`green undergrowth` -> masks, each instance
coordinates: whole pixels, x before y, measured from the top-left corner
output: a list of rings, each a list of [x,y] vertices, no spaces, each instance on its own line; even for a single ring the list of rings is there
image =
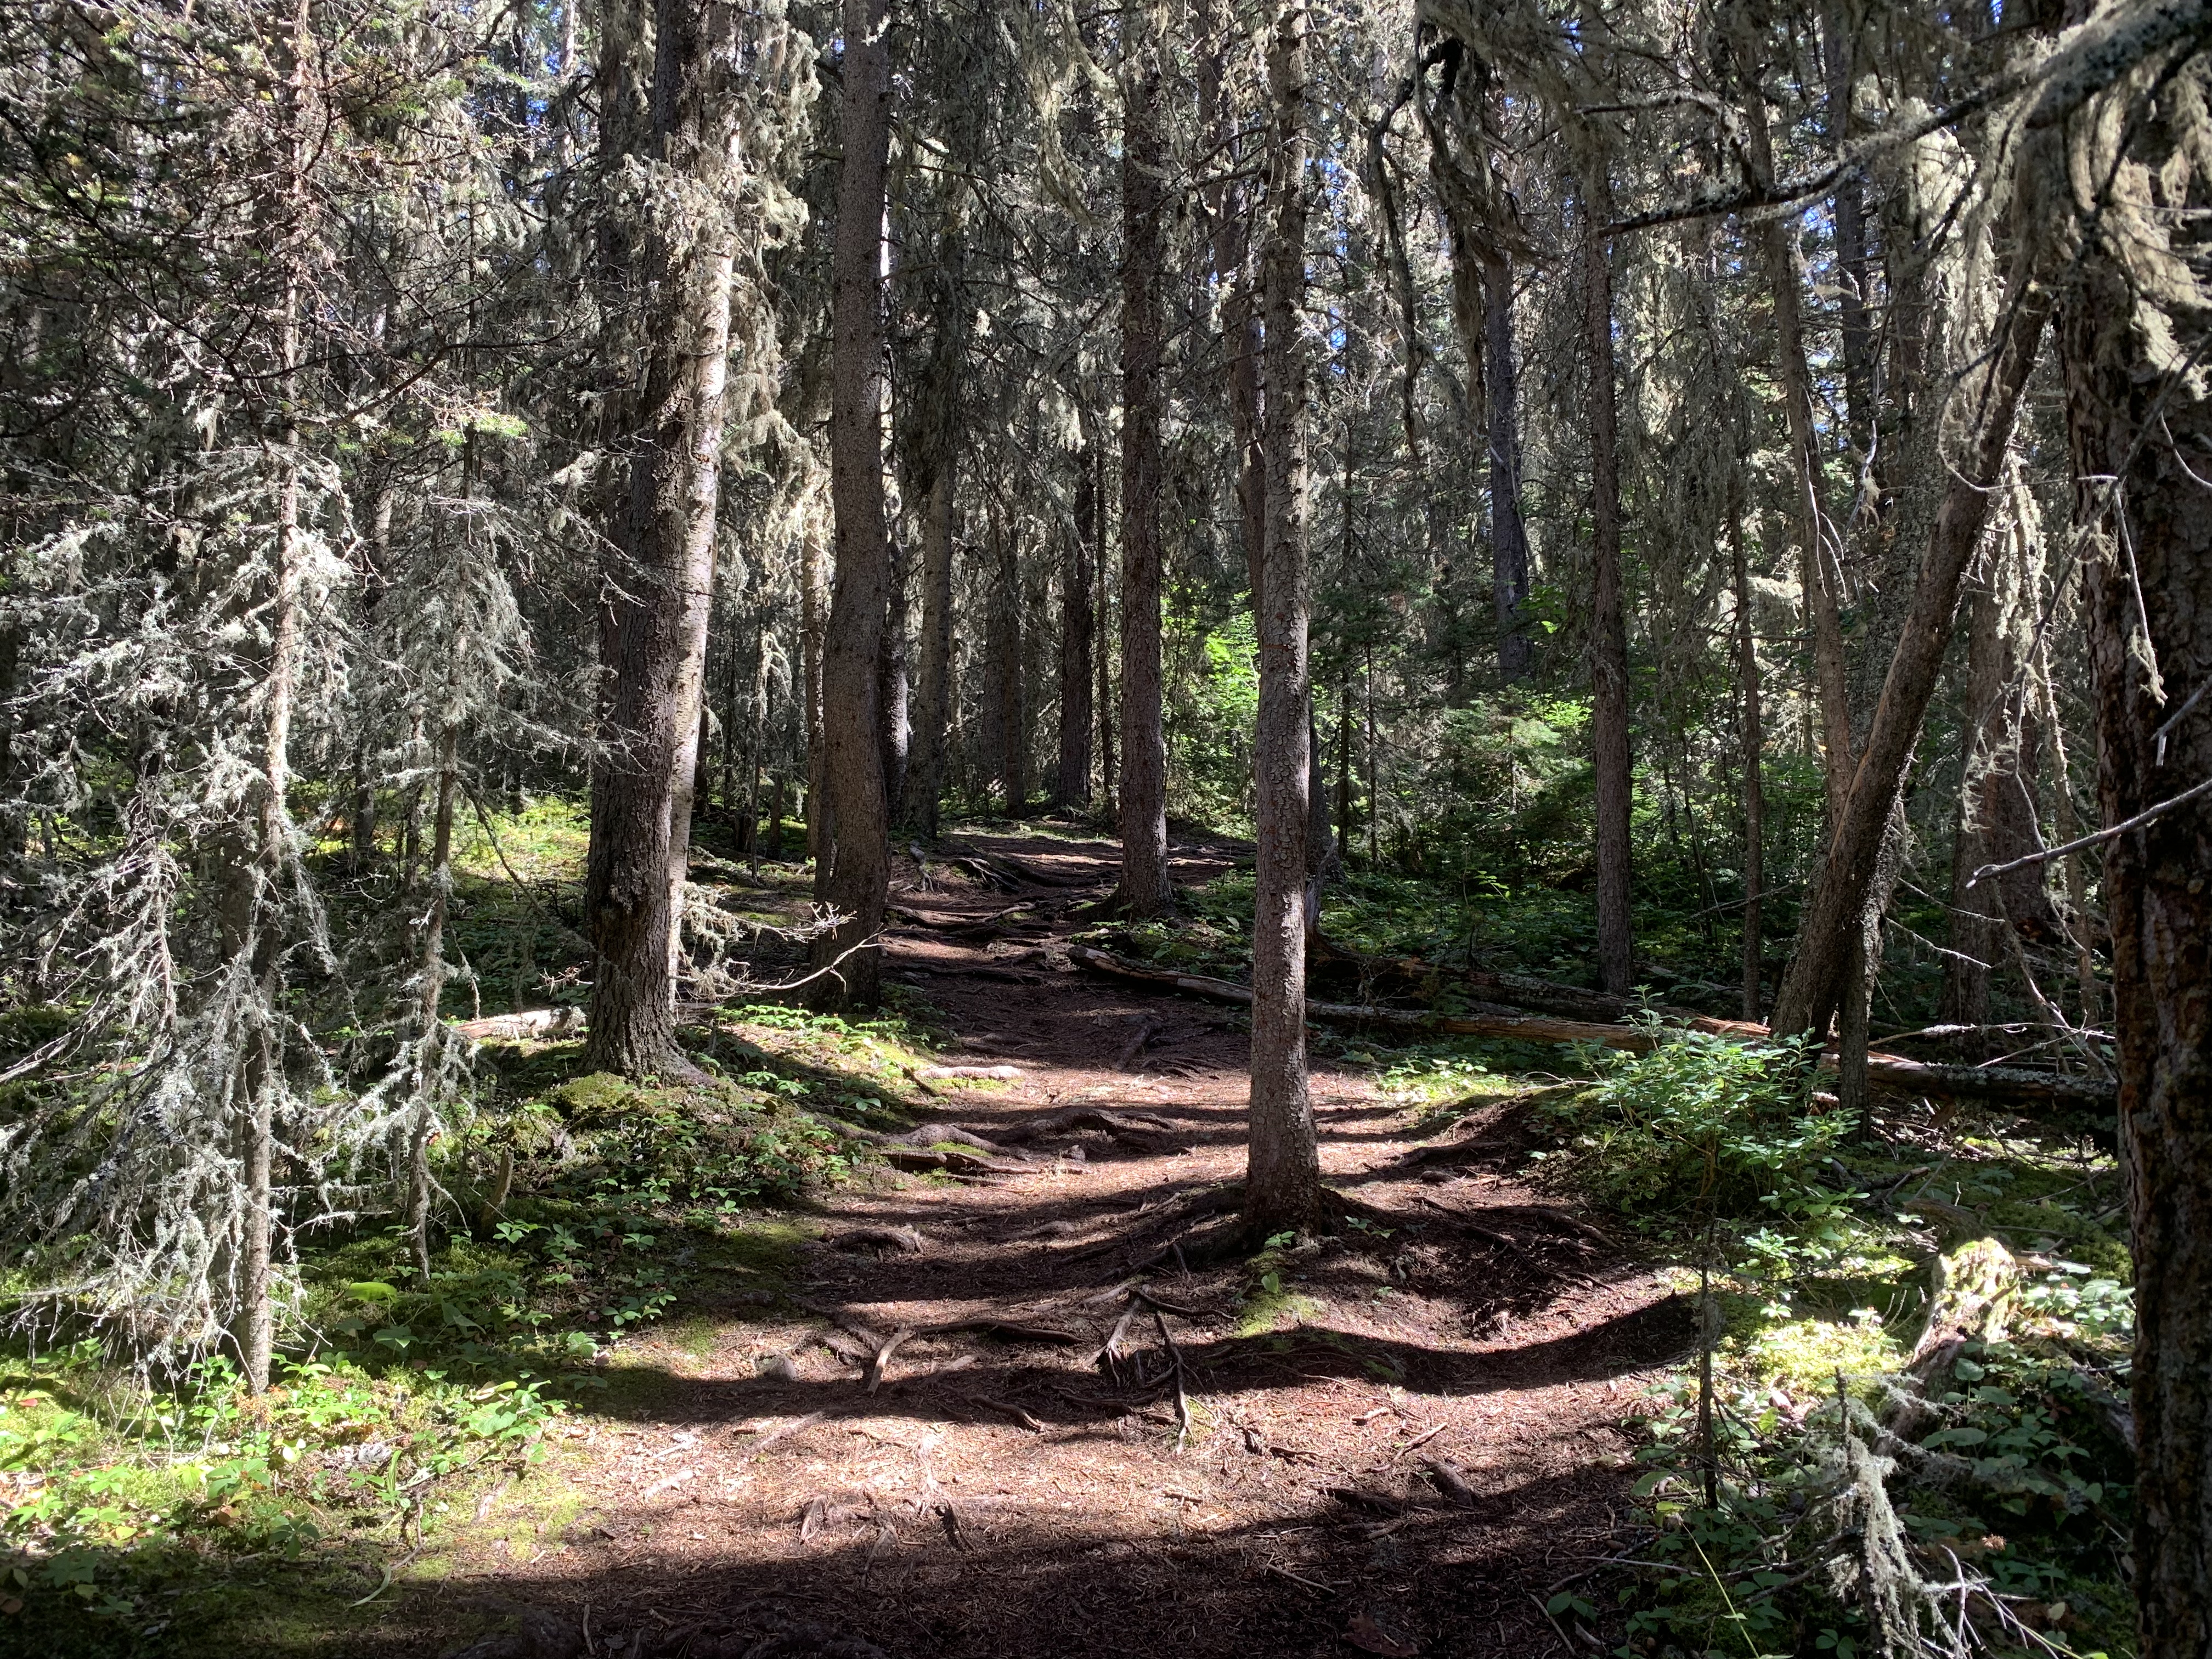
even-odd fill
[[[1629,1425],[1641,1440],[1636,1492],[1649,1533],[1632,1547],[1622,1659],[1880,1653],[1885,1633],[1869,1626],[1868,1583],[1952,1587],[1901,1595],[1932,1632],[1935,1601],[1968,1618],[1977,1650],[1996,1656],[2131,1654],[2131,1605],[2122,1579],[2133,1464],[2114,1413],[2124,1398],[2131,1315],[2112,1160],[2007,1120],[1901,1113],[1863,1132],[1814,1091],[1814,1074],[1794,1045],[1745,1046],[1680,1032],[1646,1056],[1589,1055],[1599,1080],[1532,1106],[1532,1178],[1612,1212],[1675,1269],[1711,1352],[1711,1439],[1703,1431],[1696,1359],[1674,1370]],[[1954,1285],[1978,1273],[1989,1280],[1987,1304],[1952,1296],[1934,1303],[1960,1340],[1912,1366],[1941,1273]],[[1903,1563],[1869,1544],[1891,1513],[1903,1529]],[[1580,1618],[1576,1593],[1563,1593],[1554,1616]]]
[[[577,1042],[487,1044],[477,1058],[471,1109],[434,1146],[439,1228],[426,1279],[390,1216],[301,1232],[274,1387],[253,1400],[221,1356],[165,1377],[115,1364],[92,1338],[0,1347],[0,1650],[67,1655],[201,1653],[228,1644],[276,1652],[370,1619],[375,1609],[351,1610],[392,1570],[419,1572],[472,1536],[481,1493],[531,1475],[564,1413],[628,1414],[659,1371],[633,1357],[644,1334],[695,1350],[720,1326],[772,1310],[787,1296],[811,1236],[813,1194],[856,1176],[866,1152],[849,1127],[904,1127],[920,1096],[910,1072],[926,1058],[927,1010],[854,1023],[769,1004],[720,1008],[686,1035],[708,1079],[690,1085],[640,1086],[581,1069]]]

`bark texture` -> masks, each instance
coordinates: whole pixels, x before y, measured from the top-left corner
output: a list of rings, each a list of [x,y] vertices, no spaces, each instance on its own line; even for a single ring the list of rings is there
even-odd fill
[[[1061,570],[1059,691],[1058,762],[1054,793],[1054,803],[1064,808],[1087,805],[1091,799],[1091,722],[1093,715],[1091,659],[1093,647],[1092,554],[1097,515],[1091,458],[1087,448],[1076,453],[1077,479],[1073,531],[1066,544]]]
[[[1970,416],[1967,436],[1945,489],[1911,599],[1849,788],[1833,816],[1831,835],[1801,915],[1798,945],[1778,994],[1772,1023],[1778,1030],[1825,1032],[1843,1000],[1862,916],[1872,892],[1882,847],[1943,663],[1965,574],[1982,538],[2023,391],[2051,309],[2048,294],[2035,283],[2028,255],[2018,256],[2001,302],[1994,358],[1960,391]]]
[[[1164,402],[1161,286],[1165,148],[1161,127],[1158,18],[1142,5],[1124,14],[1128,58],[1124,68],[1125,118],[1121,177],[1123,248],[1121,276],[1122,542],[1120,820],[1123,846],[1122,899],[1133,917],[1156,917],[1171,910],[1165,799],[1166,755],[1162,715],[1162,556],[1160,501],[1164,466],[1161,428]]]
[[[1741,922],[1742,1018],[1754,1022],[1761,1017],[1763,996],[1764,801],[1763,763],[1765,736],[1760,677],[1748,564],[1742,531],[1742,482],[1740,471],[1731,477],[1729,527],[1735,617],[1735,642],[1740,708],[1743,804],[1743,880],[1745,895]]]
[[[939,455],[923,497],[920,672],[901,817],[904,828],[933,842],[938,833],[939,805],[944,784],[951,690],[952,646],[953,514],[957,457],[951,452]]]
[[[1309,577],[1305,520],[1306,461],[1303,426],[1306,391],[1300,312],[1304,287],[1307,15],[1297,0],[1276,12],[1267,54],[1270,112],[1268,224],[1263,261],[1265,367],[1265,576],[1258,633],[1260,685],[1255,750],[1257,864],[1254,938],[1249,1149],[1243,1212],[1248,1230],[1258,1236],[1315,1221],[1323,1198],[1310,1102],[1305,1035],[1305,896],[1309,868],[1310,770],[1308,666]]]
[[[2100,743],[2099,788],[2106,823],[2119,824],[2212,776],[2212,511],[2203,478],[2212,451],[2212,400],[2201,368],[2212,305],[2204,278],[2212,181],[2187,158],[2203,154],[2212,66],[2203,57],[2182,66],[2153,62],[2075,118],[2064,134],[2069,188],[2082,239],[2059,322],[2079,522],[2092,532],[2084,586]],[[2130,1389],[2138,1443],[2133,1557],[2143,1659],[2199,1659],[2212,1650],[2212,799],[2202,795],[2112,839],[2106,848],[2104,892],[2110,913],[2114,1027],[2119,1041],[2121,1152],[2130,1188],[2137,1332]]]
[[[602,246],[603,270],[617,293],[608,368],[635,378],[606,400],[621,482],[611,503],[599,618],[602,693],[599,756],[593,763],[586,907],[594,957],[588,1063],[632,1078],[690,1069],[676,1042],[673,966],[676,920],[673,899],[688,835],[711,578],[731,264],[730,228],[711,220],[682,238],[664,226],[631,225],[612,215]],[[720,86],[735,15],[715,5],[655,6],[650,65],[641,60],[647,19],[640,6],[610,8],[605,20],[604,166],[611,174],[636,157],[691,179],[710,201],[726,173],[736,112]]]
[[[1527,612],[1531,579],[1531,556],[1521,503],[1522,460],[1512,312],[1513,277],[1511,263],[1502,256],[1486,263],[1484,272],[1484,331],[1481,358],[1486,401],[1488,469],[1493,562],[1493,597],[1500,675],[1508,684],[1528,679],[1534,672],[1534,653]]]
[[[1588,394],[1593,495],[1594,574],[1590,646],[1594,697],[1591,726],[1595,792],[1597,966],[1601,988],[1616,994],[1626,992],[1632,978],[1632,933],[1630,908],[1632,779],[1626,632],[1623,606],[1610,247],[1605,238],[1593,233],[1583,248],[1585,343],[1589,377]],[[1586,189],[1583,206],[1593,226],[1610,219],[1610,191],[1601,173]]]
[[[842,109],[842,140],[832,271],[831,493],[835,516],[836,577],[823,655],[823,802],[832,829],[827,854],[817,853],[816,899],[845,919],[815,942],[819,1003],[849,1009],[873,1008],[879,998],[881,951],[872,941],[880,931],[887,897],[888,831],[880,744],[879,661],[890,576],[883,464],[884,358],[884,204],[889,140],[890,85],[883,0],[845,0]]]

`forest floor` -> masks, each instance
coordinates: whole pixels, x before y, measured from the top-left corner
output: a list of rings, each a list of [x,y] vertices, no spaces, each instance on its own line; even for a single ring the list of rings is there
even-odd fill
[[[887,964],[959,1034],[957,1064],[1016,1067],[1015,1078],[936,1080],[932,1117],[995,1141],[1072,1106],[1142,1115],[1137,1129],[1073,1128],[1030,1140],[1018,1173],[879,1176],[828,1193],[783,1297],[743,1296],[626,1342],[617,1385],[562,1422],[548,1459],[519,1482],[486,1490],[431,1577],[399,1573],[362,1650],[560,1659],[582,1654],[937,1656],[1438,1654],[1520,1656],[1601,1644],[1542,1605],[1609,1558],[1626,1514],[1632,1416],[1650,1379],[1692,1343],[1690,1314],[1656,1271],[1516,1181],[1523,1149],[1512,1096],[1445,1124],[1382,1092],[1363,1070],[1318,1062],[1313,1081],[1325,1176],[1358,1204],[1345,1231],[1194,1271],[1164,1245],[1243,1172],[1248,1042],[1233,1014],[1102,980],[1066,965],[1067,913],[1113,885],[1112,844],[968,835],[970,848],[1018,854],[1042,880],[1012,918],[1003,890],[908,880]],[[1221,848],[1179,848],[1176,877],[1198,883],[1227,866]],[[910,1230],[920,1247],[837,1248],[860,1229]],[[982,1319],[1029,1329],[928,1333]]]

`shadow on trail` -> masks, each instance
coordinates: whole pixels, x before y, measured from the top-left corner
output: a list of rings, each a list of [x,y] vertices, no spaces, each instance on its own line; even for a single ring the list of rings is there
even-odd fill
[[[1142,1532],[1049,1500],[929,1487],[896,1493],[825,1480],[820,1492],[773,1534],[732,1537],[719,1527],[711,1498],[674,1495],[567,1571],[495,1572],[401,1589],[380,1632],[313,1650],[374,1659],[444,1652],[460,1659],[559,1659],[586,1652],[615,1659],[1096,1659],[1134,1654],[1192,1659],[1261,1659],[1340,1652],[1347,1632],[1379,1628],[1404,1644],[1468,1659],[1521,1659],[1551,1649],[1554,1632],[1521,1586],[1556,1578],[1606,1552],[1584,1523],[1597,1484],[1588,1470],[1535,1477],[1453,1509],[1417,1484],[1400,1494],[1403,1505],[1351,1506],[1315,1489],[1303,1510],[1253,1525],[1221,1525],[1203,1490],[1227,1478],[1162,1452],[1151,1492],[1133,1496],[1152,1518]],[[678,1560],[659,1557],[652,1540],[677,1532],[706,1542]]]

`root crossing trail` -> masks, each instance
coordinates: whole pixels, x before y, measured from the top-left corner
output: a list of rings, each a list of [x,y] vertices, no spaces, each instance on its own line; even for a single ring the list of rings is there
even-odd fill
[[[580,1416],[532,1487],[566,1487],[567,1518],[469,1559],[410,1611],[433,1619],[439,1597],[523,1613],[499,1654],[960,1656],[1528,1655],[1595,1650],[1539,1604],[1618,1550],[1630,1443],[1617,1426],[1652,1373],[1690,1345],[1688,1313],[1597,1228],[1515,1184],[1522,1146],[1510,1100],[1430,1140],[1359,1073],[1323,1066],[1314,1079],[1326,1175],[1358,1208],[1341,1235],[1220,1268],[1189,1271],[1173,1249],[1243,1169],[1245,1041],[1232,1013],[1073,971],[1054,951],[1070,908],[1111,887],[1113,846],[968,836],[998,886],[931,884],[899,893],[888,969],[946,1012],[963,1045],[951,1064],[1018,1068],[1010,1080],[937,1080],[936,1119],[1028,1155],[1018,1173],[893,1176],[833,1195],[793,1302],[637,1345],[662,1378],[623,1415]],[[1218,872],[1219,853],[1180,848],[1179,881]]]

